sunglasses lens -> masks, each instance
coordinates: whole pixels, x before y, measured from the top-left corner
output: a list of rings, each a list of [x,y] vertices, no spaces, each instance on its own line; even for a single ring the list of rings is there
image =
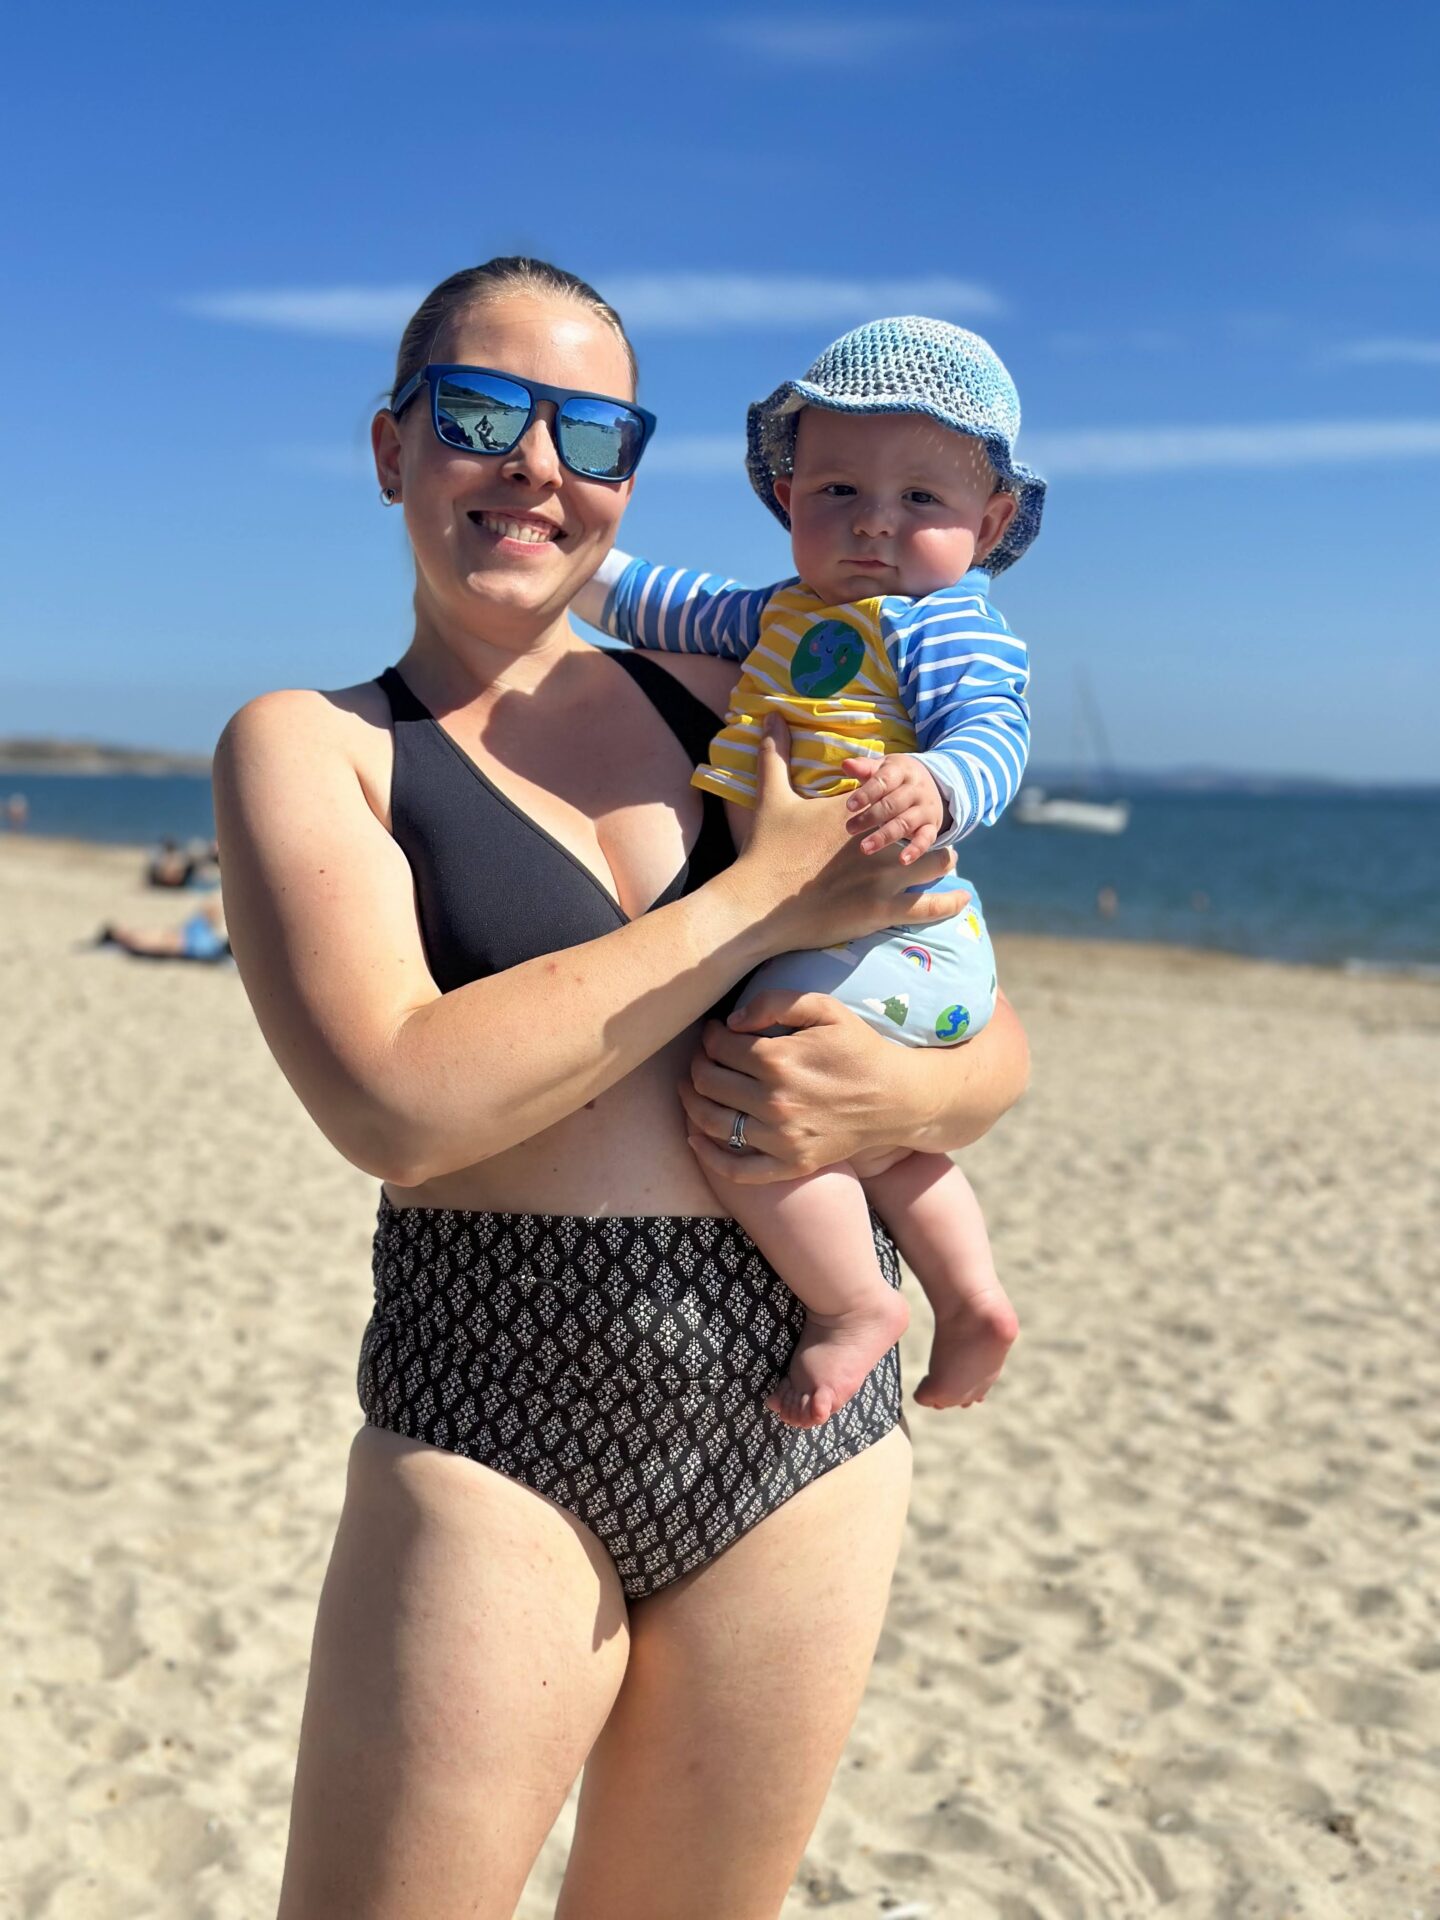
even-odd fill
[[[635,412],[615,402],[578,398],[567,399],[559,416],[560,447],[565,459],[574,469],[597,479],[625,479],[635,469],[644,441],[643,422]]]
[[[503,453],[510,449],[522,433],[530,410],[530,400],[525,388],[500,376],[467,371],[446,374],[438,379],[436,390],[436,417],[439,437],[447,443],[472,452]]]

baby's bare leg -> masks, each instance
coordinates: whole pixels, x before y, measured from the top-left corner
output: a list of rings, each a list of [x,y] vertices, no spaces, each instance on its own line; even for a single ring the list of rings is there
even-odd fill
[[[898,1292],[885,1281],[876,1258],[864,1189],[850,1167],[840,1164],[795,1181],[758,1186],[715,1181],[716,1194],[805,1306],[807,1317],[787,1375],[765,1404],[785,1423],[797,1427],[819,1426],[843,1406],[906,1328],[909,1312]]]
[[[908,1307],[882,1276],[874,1251],[867,1201],[853,1169],[841,1164],[792,1182],[756,1186],[711,1180],[719,1200],[751,1237],[806,1308],[807,1318],[786,1377],[766,1403],[786,1425],[818,1427],[849,1400],[881,1357],[896,1343],[908,1323]],[[726,801],[726,813],[737,849],[745,847],[754,819],[751,809]]]
[[[913,1152],[865,1178],[865,1190],[924,1289],[935,1313],[935,1329],[928,1371],[915,1391],[916,1402],[937,1409],[979,1403],[994,1382],[1019,1331],[1017,1315],[998,1277],[981,1207],[967,1178],[953,1161],[943,1155]]]

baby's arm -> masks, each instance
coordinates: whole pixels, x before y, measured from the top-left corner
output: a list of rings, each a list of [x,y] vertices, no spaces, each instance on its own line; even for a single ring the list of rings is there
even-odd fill
[[[748,589],[716,575],[680,568],[662,567],[612,550],[590,581],[583,586],[571,604],[583,620],[631,646],[678,652],[700,653],[743,662],[758,640],[761,614],[775,586]]]
[[[848,798],[850,833],[862,835],[862,852],[873,853],[902,839],[908,843],[901,860],[912,861],[935,845],[950,846],[981,824],[993,824],[1016,791],[1028,751],[1027,663],[1025,649],[978,591],[955,589],[912,602],[888,600],[882,613],[886,643],[922,751],[887,755],[878,763],[861,758],[845,760],[841,771],[862,783]]]
[[[900,696],[912,718],[920,751],[915,758],[935,780],[948,810],[949,823],[937,839],[940,846],[950,846],[981,825],[994,824],[1014,797],[1029,753],[1029,711],[1025,696],[1029,675],[1027,649],[979,592],[958,588],[911,602],[886,601],[883,615],[886,644],[896,671]]]

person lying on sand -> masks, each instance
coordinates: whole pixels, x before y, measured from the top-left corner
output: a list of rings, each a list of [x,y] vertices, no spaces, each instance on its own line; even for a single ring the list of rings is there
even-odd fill
[[[138,957],[216,962],[230,957],[230,944],[220,903],[210,901],[178,926],[164,929],[138,929],[106,924],[96,938],[96,946],[114,945]]]

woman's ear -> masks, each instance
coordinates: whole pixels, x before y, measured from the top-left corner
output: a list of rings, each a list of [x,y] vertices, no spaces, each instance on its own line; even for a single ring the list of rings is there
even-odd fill
[[[791,500],[793,493],[793,482],[791,478],[777,476],[774,481],[773,488],[776,499],[784,512],[789,516]]]
[[[381,489],[392,489],[398,497],[400,493],[400,438],[398,424],[389,409],[381,409],[373,418],[371,428],[371,441],[378,483]]]
[[[987,502],[977,534],[975,556],[976,564],[983,565],[985,558],[1003,537],[1018,509],[1018,502],[1013,494],[1003,491],[996,491]]]

